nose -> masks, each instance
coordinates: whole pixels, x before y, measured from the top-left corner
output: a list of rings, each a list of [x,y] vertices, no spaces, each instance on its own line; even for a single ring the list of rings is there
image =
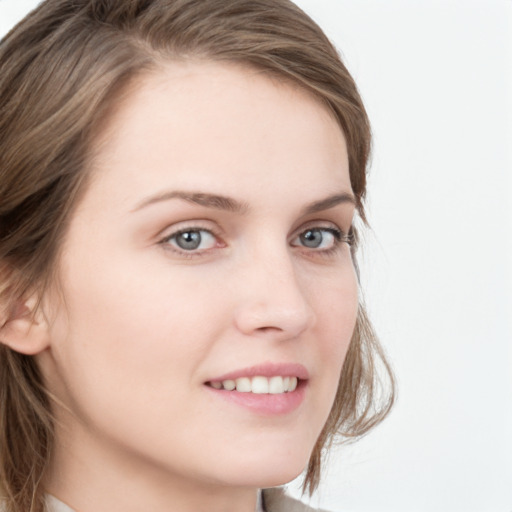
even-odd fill
[[[239,286],[241,290],[240,299],[235,309],[235,324],[238,330],[246,335],[261,337],[276,340],[284,340],[296,338],[315,324],[315,316],[314,311],[310,304],[305,283],[301,284],[291,258],[286,250],[281,254],[256,257],[246,264],[240,274]]]

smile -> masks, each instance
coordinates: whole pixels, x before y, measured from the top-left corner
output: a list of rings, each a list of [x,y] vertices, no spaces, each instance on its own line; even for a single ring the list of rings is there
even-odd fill
[[[281,394],[295,391],[298,384],[298,378],[294,376],[274,376],[270,377],[260,376],[244,377],[234,379],[228,379],[220,381],[212,381],[207,384],[215,389],[231,391],[235,390],[242,393],[267,394]]]
[[[205,382],[205,388],[211,396],[256,414],[265,416],[286,415],[298,409],[304,401],[310,387],[310,374],[304,365],[296,363],[287,363],[265,362],[264,363],[236,370],[220,375],[211,378]]]

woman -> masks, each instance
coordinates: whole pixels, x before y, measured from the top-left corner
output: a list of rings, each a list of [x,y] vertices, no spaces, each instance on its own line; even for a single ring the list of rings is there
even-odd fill
[[[312,20],[287,0],[47,0],[10,32],[0,46],[0,274],[1,408],[0,472],[6,511],[198,510],[275,511],[298,507],[278,490],[257,491],[287,483],[307,467],[303,489],[312,492],[318,485],[322,454],[337,435],[350,440],[365,433],[386,415],[392,403],[392,392],[377,404],[375,362],[379,358],[391,375],[357,296],[355,213],[365,222],[363,205],[370,140],[369,124],[355,84],[328,40]]]

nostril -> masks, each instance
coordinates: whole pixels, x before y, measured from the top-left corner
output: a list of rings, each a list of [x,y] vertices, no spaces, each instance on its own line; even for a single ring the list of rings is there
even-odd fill
[[[272,327],[268,326],[270,327],[260,327],[255,330],[262,333],[282,332],[284,330],[278,327]]]

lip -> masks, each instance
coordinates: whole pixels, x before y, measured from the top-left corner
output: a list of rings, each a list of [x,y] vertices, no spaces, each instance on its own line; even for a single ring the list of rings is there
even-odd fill
[[[208,382],[211,382],[227,380],[235,380],[239,378],[260,376],[267,377],[277,376],[290,377],[296,376],[301,380],[309,380],[309,373],[304,365],[296,363],[265,363],[237,370],[209,379]]]
[[[266,363],[233,371],[213,378],[206,382],[204,387],[213,397],[256,414],[266,416],[280,416],[292,413],[301,405],[305,398],[308,385],[309,374],[306,368],[300,364],[278,363]],[[278,394],[258,394],[247,392],[230,391],[223,389],[215,389],[207,384],[213,381],[234,380],[238,378],[256,376],[270,377],[275,376],[297,376],[299,380],[297,387],[294,391]]]

